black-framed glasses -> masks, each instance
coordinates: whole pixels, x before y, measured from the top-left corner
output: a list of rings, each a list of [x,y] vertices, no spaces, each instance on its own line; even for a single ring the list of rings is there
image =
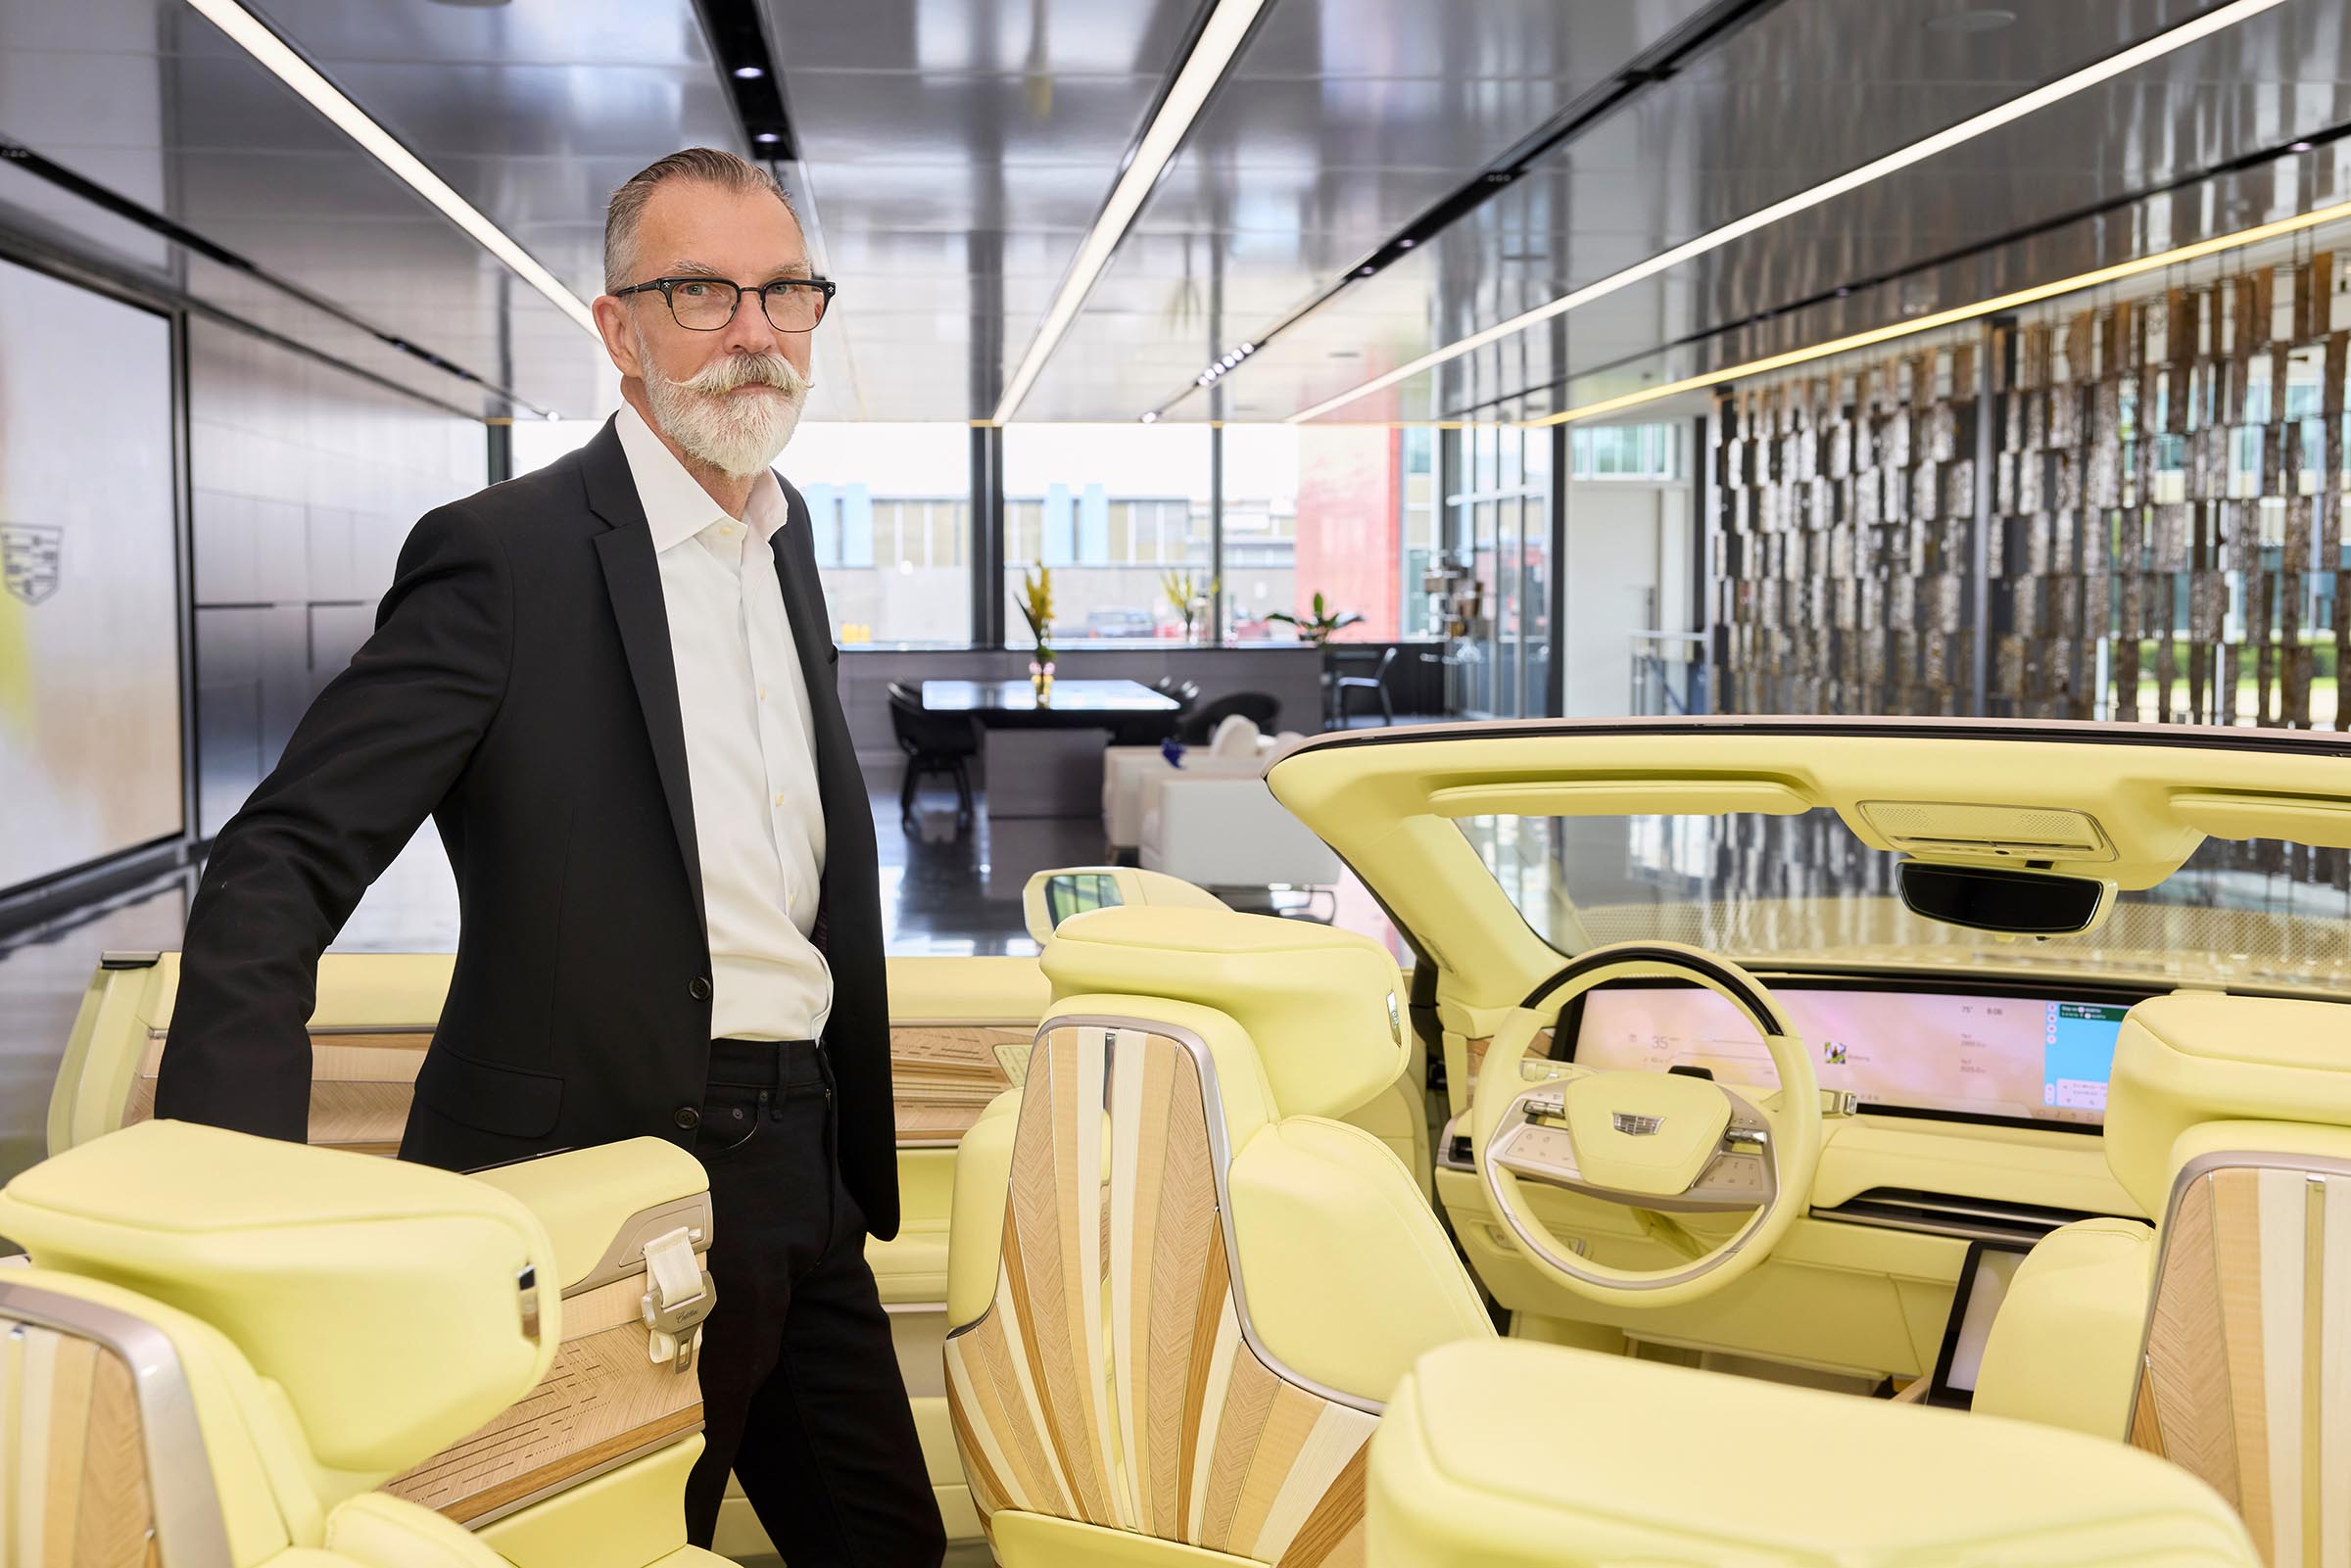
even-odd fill
[[[804,333],[812,331],[824,317],[837,286],[833,280],[821,278],[788,278],[749,288],[725,279],[706,277],[663,277],[611,291],[616,298],[647,292],[660,292],[679,326],[695,331],[717,331],[733,321],[744,294],[758,294],[767,320],[779,332]]]

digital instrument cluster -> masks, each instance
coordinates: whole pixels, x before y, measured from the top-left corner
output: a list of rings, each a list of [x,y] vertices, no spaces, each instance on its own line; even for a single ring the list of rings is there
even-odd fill
[[[1814,1052],[1821,1087],[1851,1092],[1862,1105],[1929,1112],[2101,1125],[2111,1064],[2126,1006],[2013,996],[1775,985],[1774,990],[1798,1033]],[[1714,992],[1695,986],[1610,986],[1584,994],[1573,1026],[1573,1061],[1587,1069],[1663,1071],[1677,1066],[1704,1067],[1723,1082],[1771,1084],[1776,1077],[1762,1042],[1735,1007]]]

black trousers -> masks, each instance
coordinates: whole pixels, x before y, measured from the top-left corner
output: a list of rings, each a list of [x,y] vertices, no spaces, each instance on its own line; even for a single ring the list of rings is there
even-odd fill
[[[716,1041],[695,1150],[709,1175],[715,1229],[709,1263],[719,1301],[705,1328],[700,1364],[706,1449],[688,1481],[685,1517],[691,1543],[710,1546],[730,1468],[789,1568],[936,1568],[944,1553],[943,1531],[873,1273],[864,1257],[865,1218],[841,1182],[836,1158],[831,1069],[815,1043]]]

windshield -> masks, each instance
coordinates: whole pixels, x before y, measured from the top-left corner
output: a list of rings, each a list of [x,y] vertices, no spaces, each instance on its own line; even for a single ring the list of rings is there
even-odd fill
[[[2035,941],[2008,938],[1927,921],[1902,908],[1895,889],[1896,855],[1861,844],[1832,809],[1790,815],[1461,818],[1459,828],[1532,928],[1564,955],[1626,939],[1672,940],[1746,961],[2083,973],[2135,981],[2335,988],[2351,985],[2351,883],[2345,852],[2269,840],[2207,840],[2174,876],[2151,889],[2122,891],[2105,926],[2087,934]]]

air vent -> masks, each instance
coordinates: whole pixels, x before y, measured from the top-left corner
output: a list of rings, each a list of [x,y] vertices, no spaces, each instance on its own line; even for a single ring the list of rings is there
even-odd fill
[[[1879,800],[1859,802],[1856,809],[1871,829],[1895,848],[1930,856],[1938,851],[2032,860],[2111,861],[2116,855],[2112,845],[2093,817],[2079,811],[2034,807]]]
[[[2094,1216],[2082,1212],[1990,1199],[1954,1196],[1911,1189],[1873,1187],[1838,1207],[1810,1210],[1811,1218],[1973,1239],[2033,1243],[2062,1225]]]

